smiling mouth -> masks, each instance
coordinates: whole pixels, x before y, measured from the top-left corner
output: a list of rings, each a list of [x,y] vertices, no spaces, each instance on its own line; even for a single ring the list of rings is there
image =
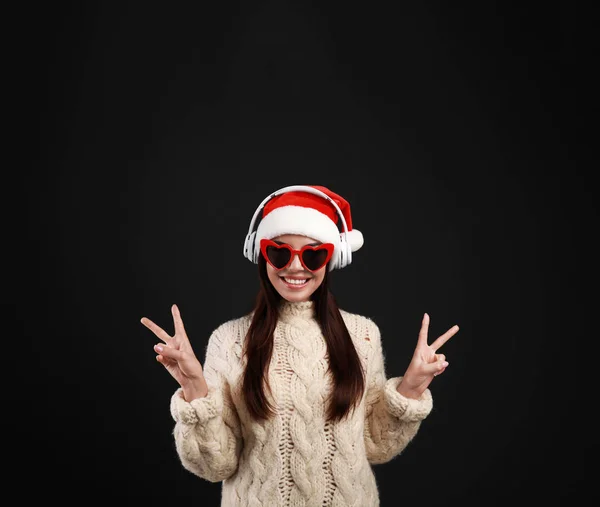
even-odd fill
[[[283,276],[279,278],[284,282],[285,282],[287,286],[294,288],[300,288],[306,286],[310,279],[311,278],[295,278],[283,277]]]

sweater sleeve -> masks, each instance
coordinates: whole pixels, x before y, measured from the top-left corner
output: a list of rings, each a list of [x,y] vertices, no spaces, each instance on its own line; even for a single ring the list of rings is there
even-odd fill
[[[203,371],[209,389],[206,397],[185,401],[181,387],[171,397],[170,411],[175,423],[173,432],[177,452],[184,468],[196,475],[211,482],[223,481],[236,471],[242,444],[241,428],[239,419],[232,400],[226,376],[229,356],[232,352],[232,348],[226,346],[221,327],[213,332],[207,345]]]
[[[411,399],[403,396],[395,389],[403,377],[386,378],[385,361],[381,343],[381,338],[379,329],[374,322],[370,320],[368,328],[368,338],[371,343],[371,349],[368,363],[366,405],[366,415],[364,437],[368,461],[373,464],[381,464],[389,461],[403,451],[417,433],[422,420],[426,418],[432,408],[432,395],[428,388],[419,399]]]

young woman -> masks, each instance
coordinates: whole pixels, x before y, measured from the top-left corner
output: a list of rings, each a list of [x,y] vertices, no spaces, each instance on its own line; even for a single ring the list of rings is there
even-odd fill
[[[202,366],[192,348],[177,305],[171,306],[176,333],[172,336],[145,317],[141,321],[162,341],[155,346],[156,358],[180,385],[172,397],[170,408],[175,423],[174,440],[183,467],[211,483],[222,481],[222,506],[304,506],[311,507],[344,506],[373,507],[381,505],[372,465],[388,462],[407,446],[432,408],[431,381],[449,365],[439,348],[459,330],[456,325],[430,344],[428,340],[429,315],[424,315],[414,354],[404,375],[387,379],[379,327],[369,318],[339,309],[328,285],[330,272],[348,265],[364,241],[361,232],[353,228],[348,201],[323,186],[297,186],[283,188],[267,197],[256,210],[244,245],[244,256],[258,264],[260,287],[252,313],[223,323],[210,336]],[[255,230],[259,212],[262,216]]]

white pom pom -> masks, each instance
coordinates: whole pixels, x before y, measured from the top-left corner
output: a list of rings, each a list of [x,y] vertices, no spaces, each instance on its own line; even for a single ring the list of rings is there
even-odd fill
[[[350,245],[352,253],[358,250],[362,247],[364,243],[364,239],[362,234],[359,230],[353,229],[346,234],[346,242]]]

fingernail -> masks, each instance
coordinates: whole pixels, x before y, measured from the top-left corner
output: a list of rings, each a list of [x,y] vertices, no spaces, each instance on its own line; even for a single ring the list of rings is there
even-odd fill
[[[450,364],[446,361],[445,361],[442,363],[442,367],[446,367]]]
[[[161,352],[163,351],[163,347],[160,345],[156,345],[155,348],[157,351]]]

